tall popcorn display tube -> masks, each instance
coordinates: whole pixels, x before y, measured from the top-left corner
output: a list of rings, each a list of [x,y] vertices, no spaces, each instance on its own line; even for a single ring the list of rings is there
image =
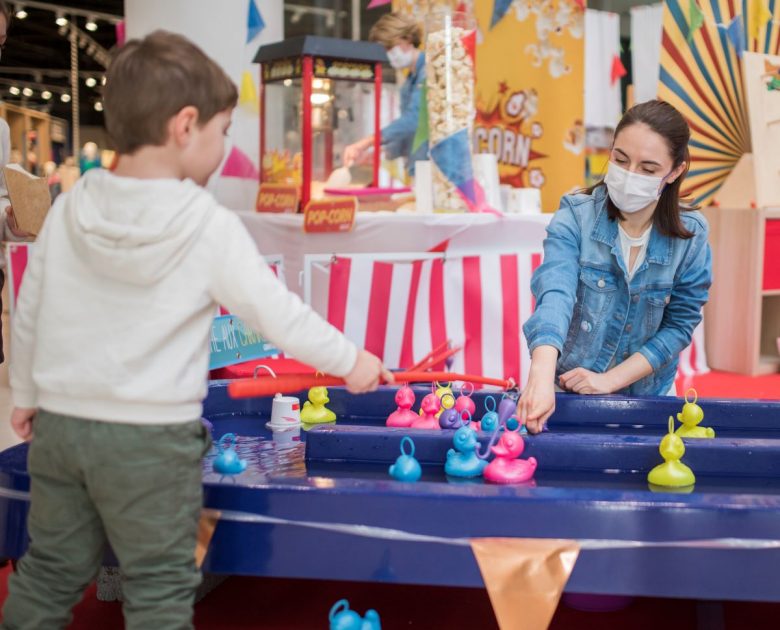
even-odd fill
[[[472,165],[471,140],[475,116],[475,77],[476,19],[471,15],[459,12],[438,12],[426,16],[426,53],[427,101],[429,121],[429,138],[433,167],[434,206],[437,211],[460,212],[472,209],[471,192],[464,189],[464,183],[472,180]]]

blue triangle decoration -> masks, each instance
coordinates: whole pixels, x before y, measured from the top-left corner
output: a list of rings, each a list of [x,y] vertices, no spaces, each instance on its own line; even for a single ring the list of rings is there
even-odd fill
[[[491,24],[490,29],[494,28],[499,21],[505,16],[512,4],[514,0],[494,0],[493,11],[491,20]]]
[[[266,25],[261,15],[256,3],[256,0],[249,0],[247,27],[247,44],[252,42],[264,29]]]
[[[736,15],[726,30],[728,37],[735,49],[738,58],[741,58],[745,48],[745,35],[742,17],[742,15]]]
[[[430,149],[430,153],[432,160],[447,180],[456,187],[463,197],[471,204],[476,204],[478,200],[471,162],[469,137],[467,129],[463,129],[443,139]]]

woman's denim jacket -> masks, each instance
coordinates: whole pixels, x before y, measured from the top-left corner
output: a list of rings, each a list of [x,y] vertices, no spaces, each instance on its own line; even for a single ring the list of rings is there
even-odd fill
[[[681,212],[682,224],[695,235],[688,240],[661,235],[656,228],[651,233],[645,259],[629,284],[620,244],[617,222],[608,219],[606,187],[601,186],[592,194],[578,194],[564,197],[548,228],[544,246],[544,261],[532,278],[532,290],[537,302],[536,310],[523,327],[530,351],[541,345],[554,346],[560,352],[556,376],[579,366],[602,374],[639,351],[653,367],[653,373],[619,392],[634,395],[666,395],[674,381],[680,352],[690,344],[693,332],[701,320],[701,308],[706,303],[711,282],[711,254],[708,242],[708,224],[700,212]]]

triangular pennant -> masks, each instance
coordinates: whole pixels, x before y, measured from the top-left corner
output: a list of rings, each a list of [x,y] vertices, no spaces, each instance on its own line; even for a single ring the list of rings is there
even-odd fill
[[[471,59],[476,69],[476,54],[477,38],[477,34],[476,30],[472,30],[465,35],[461,38],[464,48],[466,52]]]
[[[586,0],[574,0],[575,4],[583,11],[585,11],[586,7]]]
[[[419,115],[417,128],[415,134],[412,145],[412,153],[416,153],[423,145],[429,141],[429,121],[427,103],[427,84],[423,84],[421,89]]]
[[[514,0],[494,0],[490,29],[494,28],[501,20],[505,16],[512,4]]]
[[[126,23],[123,19],[122,21],[116,23],[115,28],[117,47],[122,47],[126,40]]]
[[[738,15],[733,18],[726,31],[729,39],[736,52],[738,58],[741,58],[745,48],[745,36],[742,15]]]
[[[368,5],[366,9],[371,9],[386,5],[391,3],[393,1],[391,0],[371,0]]]
[[[772,18],[772,14],[767,7],[766,0],[751,0],[749,19],[749,27],[751,39],[758,39],[760,29],[766,25],[768,21]]]
[[[475,204],[476,200],[473,194],[473,171],[471,161],[469,136],[468,130],[464,128],[445,138],[430,149],[431,159],[445,178],[453,185],[471,202]]]
[[[210,509],[202,509],[199,521],[198,528],[196,549],[195,552],[196,565],[199,569],[204,561],[212,538],[221,515],[219,511]]]
[[[579,545],[574,540],[502,538],[471,539],[471,547],[481,572],[499,627],[503,630],[545,630],[549,626],[564,588],[575,565],[579,552]]]
[[[228,177],[244,179],[250,179],[259,180],[259,172],[249,157],[237,147],[233,147],[223,167],[221,174],[222,177]]]
[[[239,99],[239,103],[255,112],[259,112],[259,104],[257,92],[252,74],[249,70],[242,73],[242,78]]]
[[[247,23],[247,44],[252,42],[265,28],[265,23],[260,12],[255,0],[249,0],[248,16]]]
[[[627,75],[627,71],[619,55],[615,54],[612,60],[610,75],[610,80],[612,87],[623,77]]]
[[[704,15],[702,10],[699,6],[697,0],[689,0],[689,24],[688,41],[690,42],[695,34],[702,26],[704,22]]]

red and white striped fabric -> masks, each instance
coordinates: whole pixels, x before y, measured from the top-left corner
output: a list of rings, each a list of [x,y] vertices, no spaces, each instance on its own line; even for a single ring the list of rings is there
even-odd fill
[[[336,257],[331,264],[327,319],[351,339],[382,358],[390,368],[409,367],[447,339],[464,349],[455,358],[452,370],[518,380],[528,369],[528,355],[521,329],[522,322],[530,316],[534,307],[530,289],[530,277],[541,262],[541,253],[526,252],[521,253],[455,257],[437,257],[407,262],[390,262],[363,257],[348,258]]]
[[[539,251],[509,254],[488,254],[458,257],[444,256],[400,262],[369,256],[335,257],[330,265],[327,319],[353,341],[382,358],[389,368],[408,367],[448,339],[463,349],[456,357],[451,370],[501,378],[514,378],[524,385],[530,361],[522,326],[534,310],[535,304],[530,288],[531,276],[543,259]],[[703,323],[695,331],[692,345],[681,354],[679,376],[689,376],[708,372],[704,348]]]

